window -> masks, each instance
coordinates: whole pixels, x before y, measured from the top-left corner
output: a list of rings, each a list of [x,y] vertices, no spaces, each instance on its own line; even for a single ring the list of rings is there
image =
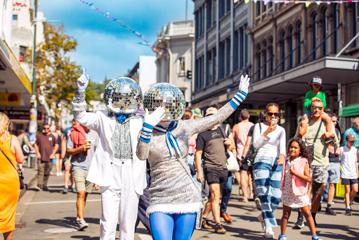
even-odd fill
[[[19,20],[18,19],[18,15],[17,14],[13,14],[12,16],[12,20],[15,21]]]
[[[179,77],[183,77],[185,76],[185,72],[186,68],[185,67],[185,58],[183,57],[179,57],[178,60],[178,75]]]
[[[271,76],[273,73],[274,58],[273,51],[273,40],[271,37],[270,40],[268,42],[268,58],[269,56],[268,63],[269,61],[268,66],[268,76]]]
[[[316,47],[317,43],[316,40],[317,32],[316,19],[316,15],[317,17],[316,13],[313,13],[311,17],[311,23],[312,29],[311,33],[312,39],[311,38],[312,44],[312,60],[315,60],[316,58]]]
[[[301,22],[297,22],[296,27],[296,40],[297,56],[296,54],[297,60],[296,58],[297,62],[297,65],[300,65],[302,60],[302,51],[301,40],[302,36],[301,31]]]
[[[206,76],[208,83],[207,81],[207,85],[211,85],[213,82],[213,64],[212,51],[208,51],[207,54],[207,72],[206,70],[207,78]]]
[[[244,65],[244,33],[243,28],[242,26],[239,30],[239,41],[240,45],[239,49],[240,53],[240,60],[239,64],[241,70],[242,69]]]
[[[351,11],[351,17],[350,21],[352,24],[352,33],[350,37],[351,40],[359,31],[358,23],[359,19],[359,15],[358,17],[359,11],[359,3],[353,3],[350,5]],[[352,43],[351,47],[356,47],[359,41],[358,39]]]
[[[219,43],[219,52],[218,67],[219,67],[218,71],[219,76],[218,77],[219,80],[223,79],[225,74],[225,43],[224,41]]]
[[[257,70],[256,79],[259,81],[261,78],[261,58],[260,49],[260,45],[257,45],[256,61],[256,72]]]
[[[216,22],[217,15],[216,17],[217,11],[217,0],[213,0],[212,7],[212,18],[213,24],[212,24],[213,26]]]
[[[280,69],[282,73],[285,69],[285,33],[283,30],[280,34],[280,41],[279,45],[280,49],[280,66],[281,68]]]
[[[337,28],[339,27],[339,11],[338,6],[335,2],[333,5],[333,19],[332,17],[333,25],[333,32],[332,45],[333,53],[337,53],[338,49],[338,44],[339,46],[338,39],[338,32]]]
[[[225,11],[225,1],[223,0],[218,0],[219,2],[219,17],[220,19],[223,15],[224,17]]]
[[[226,58],[225,63],[225,76],[228,76],[230,74],[231,58],[231,51],[230,53],[231,47],[230,38],[227,38],[225,41],[226,48],[226,52],[225,54]]]
[[[244,65],[242,66],[246,67],[248,64],[248,47],[249,49],[248,42],[248,34],[246,33],[247,25],[248,24],[244,24],[243,30],[244,42],[244,61],[243,59]]]
[[[326,14],[327,10],[325,7],[322,11],[321,20],[322,29],[321,38],[322,42],[321,40],[322,47],[321,45],[322,55],[323,57],[327,55],[327,43],[326,38],[328,31],[328,27],[327,18]]]
[[[239,49],[239,32],[238,30],[234,32],[233,43],[233,70],[236,71],[239,69],[239,54],[240,56]]]
[[[226,0],[226,12],[225,10],[226,13],[230,12],[231,6],[231,0]]]
[[[199,37],[199,13],[198,9],[195,13],[195,38],[198,39]]]
[[[213,71],[212,70],[213,74],[213,82],[216,82],[217,80],[217,65],[218,61],[216,57],[217,55],[216,48],[213,48],[212,53]]]
[[[207,19],[207,29],[211,28],[213,20],[212,19],[213,15],[212,14],[212,1],[207,1],[207,6],[206,11],[207,9],[206,13]]]
[[[293,67],[294,57],[293,40],[293,28],[290,26],[288,29],[288,36],[287,40],[288,44],[287,43],[289,56],[288,63],[288,69],[291,69]]]
[[[267,46],[266,42],[263,42],[262,57],[262,79],[266,78],[267,74]]]
[[[27,47],[23,46],[20,46],[19,49],[19,62],[24,62],[26,57]]]
[[[256,16],[258,17],[261,13],[261,1],[257,1],[255,4],[257,5],[255,5],[256,11]]]

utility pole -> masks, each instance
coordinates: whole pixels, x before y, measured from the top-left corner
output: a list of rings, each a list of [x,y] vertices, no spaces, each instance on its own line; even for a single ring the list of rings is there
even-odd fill
[[[187,21],[188,7],[188,0],[185,0],[185,21]]]
[[[32,89],[31,104],[32,106],[30,110],[30,116],[29,131],[30,135],[33,135],[35,139],[36,138],[37,126],[37,92],[36,88],[37,84],[36,79],[36,58],[37,34],[37,24],[38,20],[37,18],[38,4],[38,0],[34,0],[34,9],[33,30],[33,39],[32,60]]]

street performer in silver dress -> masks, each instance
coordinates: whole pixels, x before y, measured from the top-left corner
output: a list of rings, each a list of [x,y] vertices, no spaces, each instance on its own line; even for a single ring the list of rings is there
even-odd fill
[[[104,100],[107,106],[107,112],[86,112],[85,92],[89,79],[84,73],[77,82],[78,88],[77,93],[73,101],[73,108],[76,120],[85,126],[97,132],[99,136],[99,143],[96,150],[89,169],[87,179],[88,181],[100,186],[101,194],[102,213],[100,223],[100,240],[115,240],[117,224],[119,222],[120,240],[133,240],[137,215],[139,198],[147,184],[146,177],[146,162],[139,160],[135,154],[139,133],[143,124],[143,117],[136,114],[142,105],[142,93],[138,84],[133,80],[129,78],[123,77],[113,80],[106,86],[104,94]]]
[[[151,177],[151,184],[149,189],[150,195],[150,205],[147,210],[149,217],[152,236],[154,240],[187,240],[191,238],[196,222],[196,218],[200,216],[201,204],[200,184],[191,176],[189,168],[185,161],[188,151],[188,141],[192,135],[199,133],[211,128],[215,125],[221,123],[231,115],[238,107],[248,94],[249,80],[248,76],[241,76],[239,90],[231,100],[219,110],[217,114],[198,120],[180,120],[184,111],[185,105],[183,94],[178,88],[173,85],[165,83],[159,83],[152,86],[144,95],[144,107],[147,109],[137,148],[137,155],[139,159],[144,160],[148,159],[150,167]]]

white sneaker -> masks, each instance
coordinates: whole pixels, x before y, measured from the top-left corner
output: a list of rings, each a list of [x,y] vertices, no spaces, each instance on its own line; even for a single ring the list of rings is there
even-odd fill
[[[83,219],[77,219],[76,222],[78,231],[82,231],[86,228],[88,227],[88,223]]]
[[[265,238],[268,239],[273,239],[274,237],[274,233],[272,227],[266,227],[265,230]]]

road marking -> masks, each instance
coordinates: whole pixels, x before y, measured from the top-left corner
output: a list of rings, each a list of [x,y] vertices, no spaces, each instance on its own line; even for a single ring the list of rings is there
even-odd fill
[[[68,203],[76,203],[76,200],[64,200],[60,201],[42,201],[34,202],[30,202],[24,203],[27,205],[32,205],[47,204],[51,204]],[[102,200],[100,199],[90,199],[86,201],[87,203],[90,202],[99,202]]]
[[[68,233],[77,231],[77,229],[71,228],[51,228],[44,230],[44,232],[49,233]]]

